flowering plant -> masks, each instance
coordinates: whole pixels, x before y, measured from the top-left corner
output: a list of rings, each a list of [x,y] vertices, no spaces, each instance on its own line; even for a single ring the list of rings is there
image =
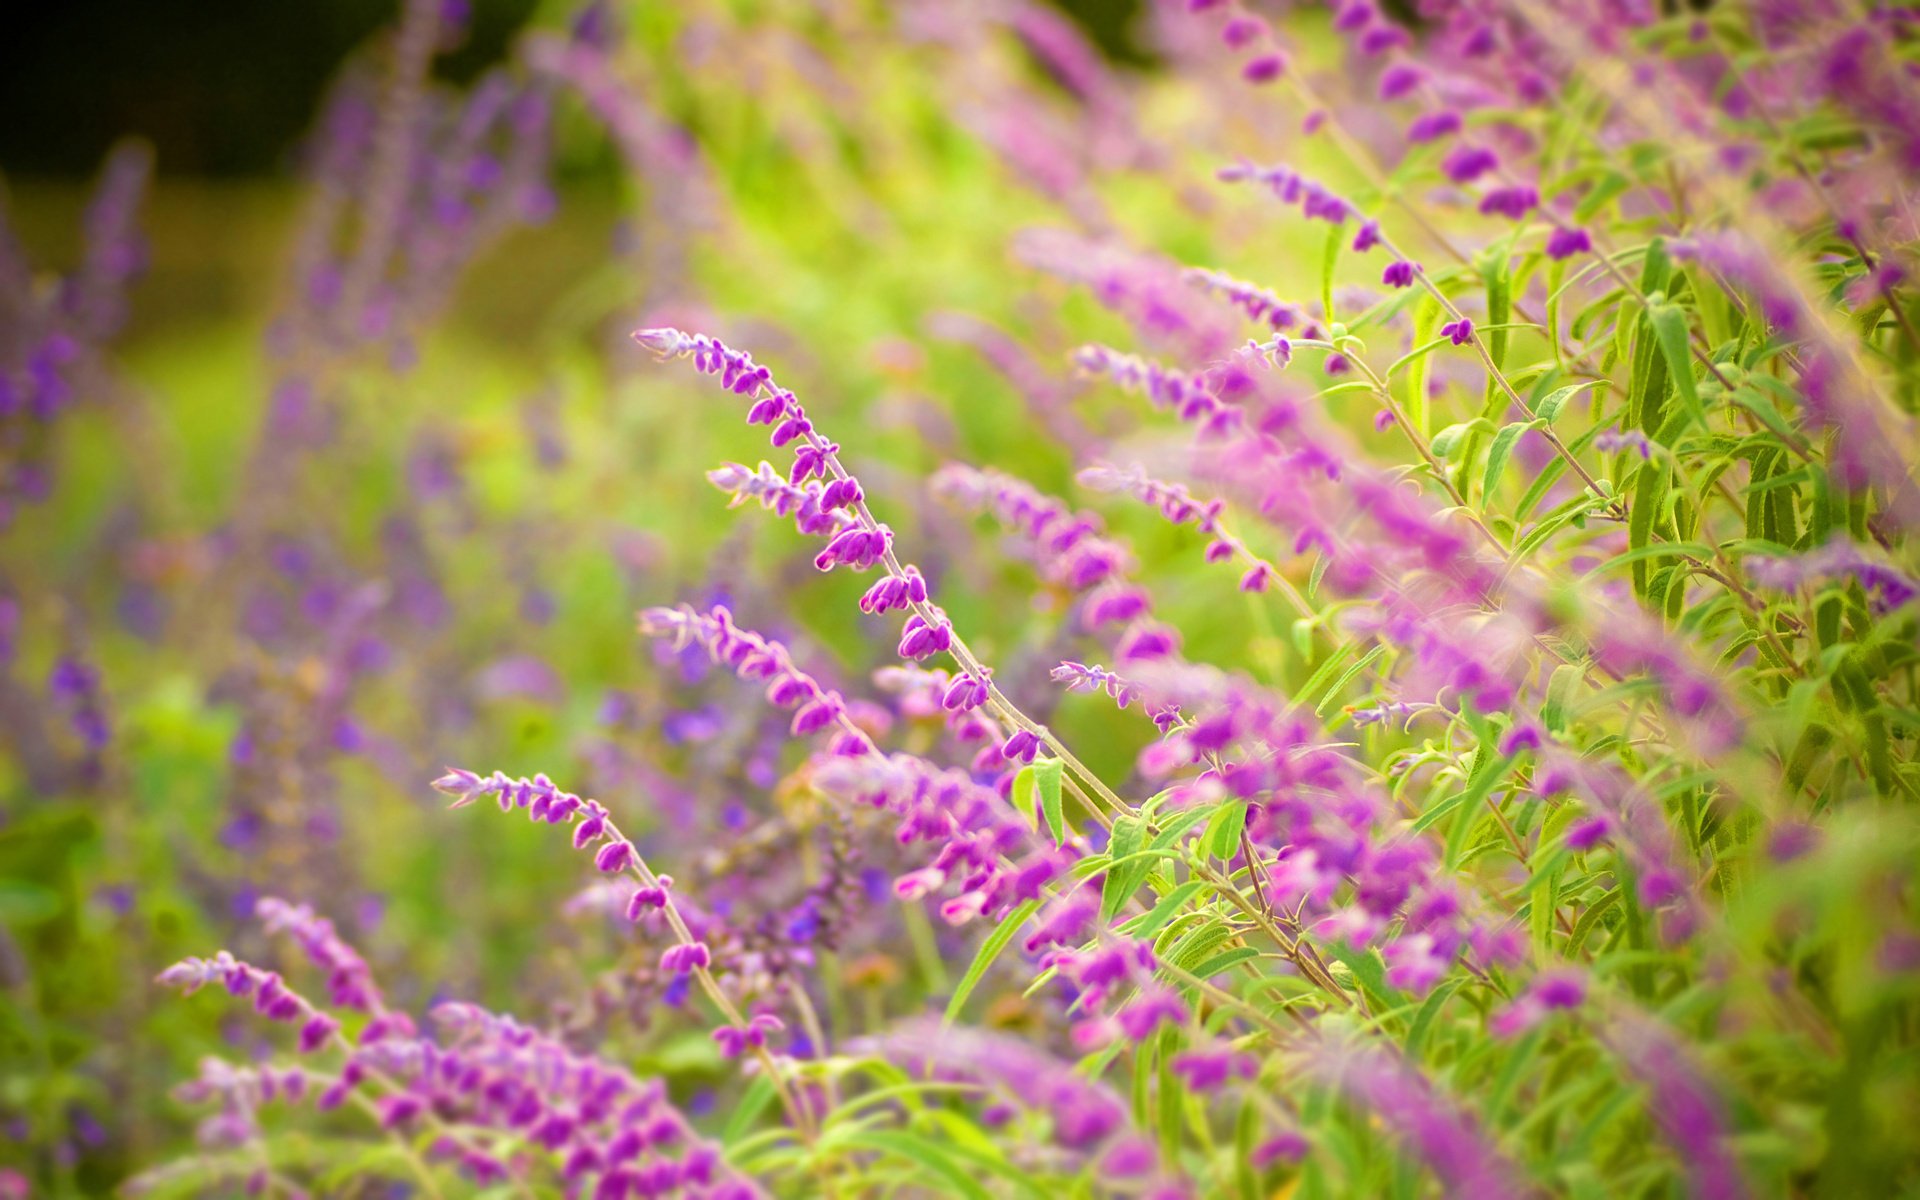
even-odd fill
[[[218,513],[184,519],[147,494],[71,579],[8,559],[0,620],[13,776],[0,914],[27,930],[8,1033],[39,1065],[0,1101],[24,1134],[4,1180],[301,1195],[399,1180],[428,1194],[1057,1196],[1876,1194],[1914,1186],[1920,984],[1916,408],[1920,356],[1911,268],[1920,109],[1911,13],[1793,3],[1677,11],[1579,0],[1313,6],[1162,0],[1140,16],[1151,68],[1117,67],[1069,18],[1037,2],[626,12],[596,3],[461,94],[429,80],[460,13],[415,0],[321,121],[257,444]],[[48,294],[9,270],[0,502],[47,500],[58,413],[92,403],[140,420],[111,343],[140,256],[130,217],[145,158],[110,159],[82,265]],[[608,147],[635,200],[615,258],[556,310],[555,384],[512,414],[455,405],[458,281],[516,228],[566,213],[565,163]],[[205,1054],[177,1097],[201,1111],[192,1152],[161,1153],[139,1123],[80,1136],[111,1080],[147,1088],[117,1019],[165,1023],[166,1069]],[[106,962],[229,999],[153,1018],[146,988],[71,982]],[[57,542],[55,523],[13,508],[8,555]],[[325,501],[362,483],[376,517]]]

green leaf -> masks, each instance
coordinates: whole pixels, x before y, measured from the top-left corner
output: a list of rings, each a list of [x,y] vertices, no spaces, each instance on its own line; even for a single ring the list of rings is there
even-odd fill
[[[59,893],[41,885],[22,880],[0,880],[0,923],[22,925],[41,923],[57,916],[63,911],[64,904]]]
[[[1222,973],[1239,963],[1260,957],[1260,952],[1252,948],[1243,946],[1224,951],[1190,968],[1189,973],[1202,980],[1209,979]]]
[[[1128,858],[1142,847],[1144,828],[1137,818],[1124,815],[1115,820],[1109,845],[1109,855],[1112,861],[1106,872],[1102,892],[1102,913],[1104,919],[1111,920],[1127,902],[1152,866],[1152,858],[1145,857],[1135,862]]]
[[[742,1094],[721,1136],[722,1143],[730,1146],[738,1142],[752,1126],[759,1115],[776,1097],[773,1079],[763,1074],[755,1077]]]
[[[1684,311],[1673,305],[1656,305],[1648,310],[1647,316],[1652,326],[1672,380],[1691,413],[1699,415],[1703,412],[1696,383],[1691,353],[1689,329]]]
[[[1359,661],[1346,670],[1334,684],[1316,708],[1316,715],[1323,718],[1327,715],[1328,710],[1338,701],[1347,685],[1364,669],[1385,652],[1386,646],[1375,646]]]
[[[1024,902],[1002,918],[1001,922],[983,941],[949,1001],[943,1019],[950,1024],[956,1019],[970,995],[992,964],[1039,906],[1039,899],[1031,899]]]
[[[1505,327],[1511,312],[1511,280],[1508,257],[1503,248],[1483,255],[1479,267],[1485,287],[1488,309],[1488,325],[1480,331],[1496,371],[1503,369],[1509,336]],[[1498,385],[1489,377],[1488,386],[1490,396],[1498,389]]]
[[[1585,673],[1584,666],[1577,664],[1564,664],[1554,669],[1550,677],[1541,714],[1543,723],[1549,731],[1556,734],[1563,733],[1567,729],[1570,704]]]
[[[1483,503],[1490,503],[1504,468],[1518,439],[1535,425],[1531,422],[1509,423],[1498,432],[1490,448],[1484,471],[1481,490]]]
[[[1189,900],[1212,885],[1202,880],[1189,880],[1170,891],[1158,901],[1150,911],[1123,926],[1121,931],[1135,938],[1145,939],[1164,926],[1182,911]]]
[[[950,1184],[961,1194],[976,1200],[992,1200],[992,1193],[952,1159],[947,1149],[916,1134],[903,1131],[874,1129],[856,1132],[832,1140],[834,1145],[870,1150],[895,1157],[925,1168]]]
[[[1240,799],[1231,799],[1220,806],[1210,821],[1206,836],[1208,851],[1212,856],[1224,860],[1230,860],[1238,853],[1240,840],[1248,810],[1248,802]]]
[[[1642,464],[1636,476],[1634,497],[1629,513],[1629,550],[1640,550],[1650,545],[1656,521],[1664,505],[1667,489],[1669,466],[1663,459]],[[1649,574],[1645,559],[1633,560],[1634,589],[1637,596],[1649,596]]]
[[[1448,426],[1434,435],[1430,447],[1436,457],[1444,459],[1450,458],[1465,438],[1476,432],[1491,432],[1493,428],[1492,423],[1482,418],[1476,417],[1471,421]]]
[[[1056,845],[1065,843],[1065,826],[1062,810],[1061,785],[1063,761],[1057,758],[1046,758],[1038,761],[1023,770],[1022,775],[1032,770],[1034,783],[1038,790],[1045,821]]]
[[[1533,409],[1535,415],[1551,423],[1557,419],[1564,408],[1577,394],[1586,389],[1605,383],[1605,379],[1596,379],[1557,388],[1541,400]]]

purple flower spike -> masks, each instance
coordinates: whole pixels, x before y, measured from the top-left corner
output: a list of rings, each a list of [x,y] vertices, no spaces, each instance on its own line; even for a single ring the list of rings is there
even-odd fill
[[[449,807],[458,808],[470,803],[482,793],[482,780],[475,773],[455,768],[448,768],[447,773],[432,783],[434,789],[455,798]]]

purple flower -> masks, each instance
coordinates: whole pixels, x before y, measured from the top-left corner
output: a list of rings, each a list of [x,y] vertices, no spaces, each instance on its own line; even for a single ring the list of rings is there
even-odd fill
[[[1595,449],[1608,453],[1625,450],[1634,452],[1644,460],[1649,459],[1652,453],[1652,445],[1644,433],[1636,430],[1624,431],[1606,430],[1596,436],[1593,443]]]
[[[1544,742],[1544,732],[1539,725],[1531,721],[1520,721],[1510,728],[1500,738],[1496,748],[1501,755],[1510,757],[1518,754],[1525,750],[1539,750]]]
[[[1251,1164],[1257,1169],[1263,1169],[1277,1163],[1296,1164],[1305,1159],[1311,1148],[1305,1137],[1297,1131],[1287,1130],[1271,1136],[1255,1146],[1250,1157]]]
[[[632,844],[624,840],[614,840],[606,843],[596,853],[594,864],[597,870],[606,873],[619,873],[624,871],[635,862],[635,853]]]
[[[1406,135],[1409,142],[1419,145],[1458,133],[1463,126],[1459,113],[1449,110],[1445,110],[1421,115],[1409,125]]]
[[[1546,245],[1546,254],[1551,260],[1559,261],[1577,254],[1591,253],[1592,246],[1590,236],[1584,229],[1562,226],[1556,226],[1549,235]]]
[[[1388,101],[1399,99],[1411,93],[1425,81],[1425,72],[1419,67],[1409,63],[1396,63],[1387,67],[1381,74],[1378,85],[1378,95],[1381,100]]]
[[[1257,1062],[1248,1055],[1222,1048],[1213,1050],[1193,1050],[1177,1055],[1172,1062],[1172,1070],[1186,1082],[1188,1087],[1198,1092],[1214,1092],[1235,1079],[1253,1079],[1257,1073]]]
[[[1464,346],[1472,340],[1474,332],[1473,322],[1464,316],[1442,325],[1439,329],[1440,335],[1447,338],[1456,346]]]
[[[1397,288],[1404,288],[1412,284],[1416,272],[1419,268],[1417,264],[1408,260],[1397,260],[1388,264],[1382,273],[1382,283]]]
[[[1513,220],[1518,220],[1539,203],[1538,191],[1530,186],[1509,186],[1493,189],[1484,195],[1479,205],[1479,212],[1488,215],[1501,215]]]
[[[1364,253],[1381,243],[1381,238],[1378,223],[1370,220],[1362,223],[1358,229],[1352,243],[1351,249],[1357,253]]]
[[[1256,17],[1240,14],[1228,20],[1221,28],[1220,35],[1222,43],[1231,49],[1242,49],[1266,35],[1267,29],[1265,22]]]
[[[1449,1194],[1504,1200],[1528,1194],[1519,1171],[1499,1154],[1470,1115],[1453,1104],[1413,1066],[1388,1049],[1355,1041],[1325,1040],[1315,1049],[1308,1063],[1311,1072],[1374,1113],[1388,1130],[1400,1136],[1437,1176]]]
[[[1263,84],[1272,82],[1280,78],[1285,72],[1287,64],[1285,57],[1277,52],[1269,52],[1250,60],[1242,67],[1241,75],[1248,83]]]
[[[1002,755],[1009,761],[1028,763],[1033,761],[1039,749],[1040,745],[1037,735],[1030,730],[1020,729],[1009,736],[1001,748]]]
[[[1455,148],[1442,160],[1442,170],[1450,180],[1457,184],[1467,184],[1500,165],[1496,153],[1486,148],[1463,143]]]
[[[707,968],[712,962],[710,948],[704,943],[698,941],[677,944],[666,949],[661,955],[660,966],[662,970],[675,974],[685,974]]]

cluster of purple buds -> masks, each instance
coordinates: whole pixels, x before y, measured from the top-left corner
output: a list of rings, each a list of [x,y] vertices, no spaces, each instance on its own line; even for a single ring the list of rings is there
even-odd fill
[[[1083,372],[1109,378],[1121,387],[1142,392],[1155,406],[1174,412],[1181,420],[1194,424],[1209,433],[1226,433],[1239,427],[1244,419],[1241,412],[1215,395],[1201,379],[1137,356],[1123,353],[1101,345],[1085,345],[1075,352],[1074,361]]]
[[[1051,678],[1062,683],[1071,691],[1090,692],[1103,691],[1122,709],[1128,707],[1137,695],[1136,687],[1124,678],[1102,666],[1086,664],[1071,660],[1064,660],[1050,672]]]
[[[1041,835],[994,789],[980,785],[963,771],[939,768],[912,755],[875,755],[858,758],[837,757],[822,763],[814,778],[826,793],[889,811],[901,818],[895,837],[902,845],[923,844],[937,847],[926,864],[895,879],[895,893],[904,900],[920,899],[953,882],[958,892],[939,906],[941,918],[954,924],[997,915],[1017,904],[1039,898],[1044,887],[1059,876],[1066,863],[1065,852]],[[1010,858],[1025,851],[1019,862]]]
[[[1071,1032],[1077,1045],[1091,1050],[1122,1036],[1137,1043],[1152,1035],[1163,1021],[1179,1025],[1191,1019],[1191,1011],[1178,995],[1152,978],[1157,962],[1150,943],[1116,937],[1090,950],[1059,949],[1048,953],[1042,961],[1079,990],[1075,1010],[1083,1014]]]
[[[1439,329],[1440,335],[1449,339],[1454,346],[1463,346],[1469,344],[1474,336],[1474,326],[1472,320],[1463,316],[1455,320],[1441,325]]]
[[[1306,1063],[1310,1074],[1332,1085],[1378,1117],[1387,1129],[1398,1135],[1434,1171],[1449,1194],[1470,1195],[1491,1200],[1515,1200],[1529,1193],[1518,1170],[1499,1152],[1473,1118],[1449,1098],[1437,1092],[1417,1069],[1389,1049],[1353,1041],[1328,1039],[1314,1048]]]
[[[766,697],[773,706],[795,710],[790,729],[794,736],[803,738],[838,723],[844,730],[835,747],[839,752],[857,754],[871,751],[871,743],[851,725],[844,699],[795,667],[785,645],[735,625],[727,607],[716,605],[703,614],[684,604],[677,608],[651,607],[640,614],[640,630],[649,636],[670,638],[676,651],[698,644],[715,663],[727,666],[745,681],[767,681]]]
[[[98,669],[74,657],[63,657],[55,663],[48,676],[47,689],[52,706],[66,716],[69,726],[87,751],[96,753],[105,747],[110,738],[110,729],[106,714],[100,673]]]
[[[1442,171],[1452,182],[1463,185],[1472,182],[1485,174],[1498,168],[1500,159],[1491,149],[1464,143],[1457,146],[1444,157],[1441,164]]]
[[[611,821],[611,814],[599,802],[562,790],[543,774],[516,779],[497,771],[487,777],[459,768],[448,768],[447,773],[432,782],[434,789],[453,798],[452,808],[460,808],[485,796],[493,796],[503,812],[519,808],[527,810],[530,821],[552,824],[574,822],[573,848],[583,851],[597,844],[593,865],[603,873],[618,874],[637,864],[637,854],[632,844],[618,834]],[[640,914],[633,911],[629,919],[636,919]]]
[[[1342,225],[1348,215],[1355,211],[1347,201],[1322,185],[1284,166],[1261,167],[1244,161],[1217,169],[1216,178],[1222,182],[1231,183],[1249,182],[1265,186],[1283,204],[1300,206],[1304,217],[1309,220],[1320,219],[1334,225]]]
[[[1126,566],[1128,558],[1125,548],[1103,536],[1103,524],[1095,514],[1073,511],[1065,502],[1038,491],[1021,480],[990,469],[978,469],[952,463],[938,471],[932,485],[937,494],[969,510],[989,512],[1007,528],[1021,535],[1031,547],[1032,556],[1049,580],[1074,592],[1085,592],[1117,577]]]
[[[1382,284],[1396,288],[1406,288],[1414,282],[1415,275],[1420,269],[1418,264],[1410,260],[1396,259],[1385,267],[1382,274]]]
[[[1490,1027],[1498,1037],[1514,1037],[1536,1026],[1554,1012],[1576,1010],[1586,1002],[1587,984],[1584,975],[1572,970],[1560,969],[1545,972],[1534,978],[1522,994],[1493,1017]]]
[[[1546,253],[1549,259],[1560,261],[1578,254],[1590,253],[1592,249],[1591,237],[1586,230],[1574,227],[1557,225],[1549,234],[1546,244]]]
[[[829,463],[837,463],[838,446],[821,439],[792,392],[776,385],[768,368],[754,362],[749,353],[730,349],[717,339],[672,328],[653,328],[634,331],[633,339],[663,360],[689,357],[701,373],[718,375],[724,388],[737,395],[755,398],[747,414],[748,424],[771,425],[770,443],[778,448],[797,441],[794,465],[788,477],[795,486],[816,475],[824,479],[835,473]],[[844,490],[836,499],[843,503],[858,503],[858,485],[849,492]]]
[[[1228,4],[1227,0],[1188,0],[1188,12],[1198,13],[1216,9],[1231,9],[1230,15],[1220,28],[1219,35],[1223,44],[1231,50],[1249,55],[1240,70],[1241,77],[1251,84],[1269,84],[1284,75],[1289,65],[1285,54],[1274,44],[1269,27],[1265,21]]]
[[[156,980],[163,986],[179,988],[188,995],[209,984],[220,983],[233,996],[253,996],[255,1010],[272,1021],[300,1024],[298,1042],[301,1053],[312,1053],[327,1044],[339,1030],[339,1021],[318,1009],[287,986],[278,974],[236,959],[224,949],[212,959],[189,957],[164,970]]]
[[[750,1048],[762,1048],[767,1045],[770,1035],[784,1031],[785,1025],[777,1016],[766,1013],[753,1015],[744,1027],[728,1025],[715,1029],[711,1035],[723,1058],[731,1059],[739,1057]]]
[[[707,479],[733,498],[731,505],[736,506],[751,500],[779,516],[792,516],[800,532],[810,536],[833,537],[856,521],[845,509],[862,499],[857,483],[849,478],[824,485],[814,480],[800,486],[794,485],[764,460],[755,470],[733,462],[708,472]]]
[[[1297,326],[1310,327],[1311,319],[1297,306],[1287,303],[1268,290],[1217,271],[1194,268],[1184,272],[1183,278],[1206,293],[1218,296],[1241,310],[1249,319],[1266,325],[1277,333]],[[1302,336],[1314,336],[1308,332]]]
[[[267,896],[256,902],[255,913],[269,933],[288,932],[313,963],[327,974],[328,986],[333,1005],[358,1011],[385,1015],[383,1002],[366,962],[355,949],[341,938],[330,920],[316,914],[310,906],[292,904],[277,897]],[[397,1015],[389,1019],[405,1023],[406,1017]]]
[[[1334,28],[1352,36],[1355,46],[1363,55],[1374,57],[1408,45],[1411,40],[1406,30],[1384,18],[1376,5],[1369,0],[1344,0],[1335,7]]]
[[[917,660],[950,650],[952,643],[952,625],[937,613],[934,621],[930,622],[916,613],[908,618],[904,624],[897,651],[901,658]]]
[[[859,607],[864,612],[875,615],[927,603],[928,593],[924,578],[916,567],[908,565],[901,574],[889,573],[872,585],[860,600]]]
[[[1652,444],[1643,432],[1632,430],[1625,431],[1607,430],[1597,435],[1593,442],[1594,448],[1604,453],[1627,451],[1635,453],[1643,460],[1650,459],[1652,452]]]
[[[1254,1079],[1258,1073],[1258,1062],[1252,1056],[1224,1047],[1209,1049],[1184,1051],[1172,1060],[1172,1069],[1193,1091],[1201,1093],[1215,1092],[1236,1080],[1245,1081]]]
[[[1756,584],[1782,591],[1794,591],[1834,579],[1851,579],[1870,595],[1875,611],[1886,613],[1902,607],[1920,595],[1920,583],[1891,566],[1868,557],[1856,544],[1839,538],[1816,549],[1791,557],[1753,556],[1746,561],[1747,572]]]
[[[833,537],[825,548],[814,559],[815,568],[825,571],[843,564],[855,570],[865,570],[881,562],[891,552],[892,534],[888,526],[880,525],[872,530],[859,527],[848,528]]]
[[[1203,501],[1193,497],[1185,485],[1152,478],[1137,466],[1123,470],[1102,464],[1084,469],[1076,476],[1079,482],[1095,490],[1106,492],[1125,492],[1156,508],[1165,519],[1176,525],[1194,523],[1199,531],[1210,538],[1205,557],[1209,563],[1227,562],[1240,555],[1251,563],[1240,581],[1240,590],[1247,592],[1264,592],[1278,575],[1271,564],[1255,556],[1242,542],[1227,531],[1220,521],[1226,504],[1218,498]]]
[[[1406,137],[1409,142],[1417,144],[1438,140],[1458,133],[1463,127],[1462,119],[1457,112],[1450,110],[1442,110],[1424,114],[1414,119],[1408,126]]]
[[[682,975],[708,968],[713,962],[710,948],[704,942],[693,941],[674,944],[663,951],[660,960],[660,969],[671,974]]]
[[[1020,729],[1011,734],[1002,745],[1001,750],[1003,756],[1008,762],[1031,763],[1035,759],[1041,746],[1040,738],[1032,730]]]
[[[658,1082],[642,1083],[618,1068],[579,1053],[517,1021],[465,1003],[443,1003],[432,1010],[447,1044],[417,1043],[414,1055],[393,1055],[380,1065],[411,1082],[410,1097],[480,1128],[510,1132],[555,1156],[569,1192],[604,1200],[684,1194],[728,1200],[749,1200],[762,1194],[747,1179],[729,1175],[715,1147],[699,1142],[684,1118],[669,1104]]]
[[[963,672],[955,676],[946,688],[942,697],[942,707],[949,712],[967,712],[986,704],[991,692],[991,671],[983,666],[978,675],[971,672]]]
[[[667,906],[674,880],[671,875],[657,874],[653,883],[642,884],[635,889],[626,904],[625,917],[632,922],[638,922],[649,912],[661,910]]]
[[[1500,215],[1518,221],[1539,204],[1539,194],[1536,188],[1525,185],[1512,185],[1491,189],[1483,195],[1478,207],[1479,212],[1486,215]]]

